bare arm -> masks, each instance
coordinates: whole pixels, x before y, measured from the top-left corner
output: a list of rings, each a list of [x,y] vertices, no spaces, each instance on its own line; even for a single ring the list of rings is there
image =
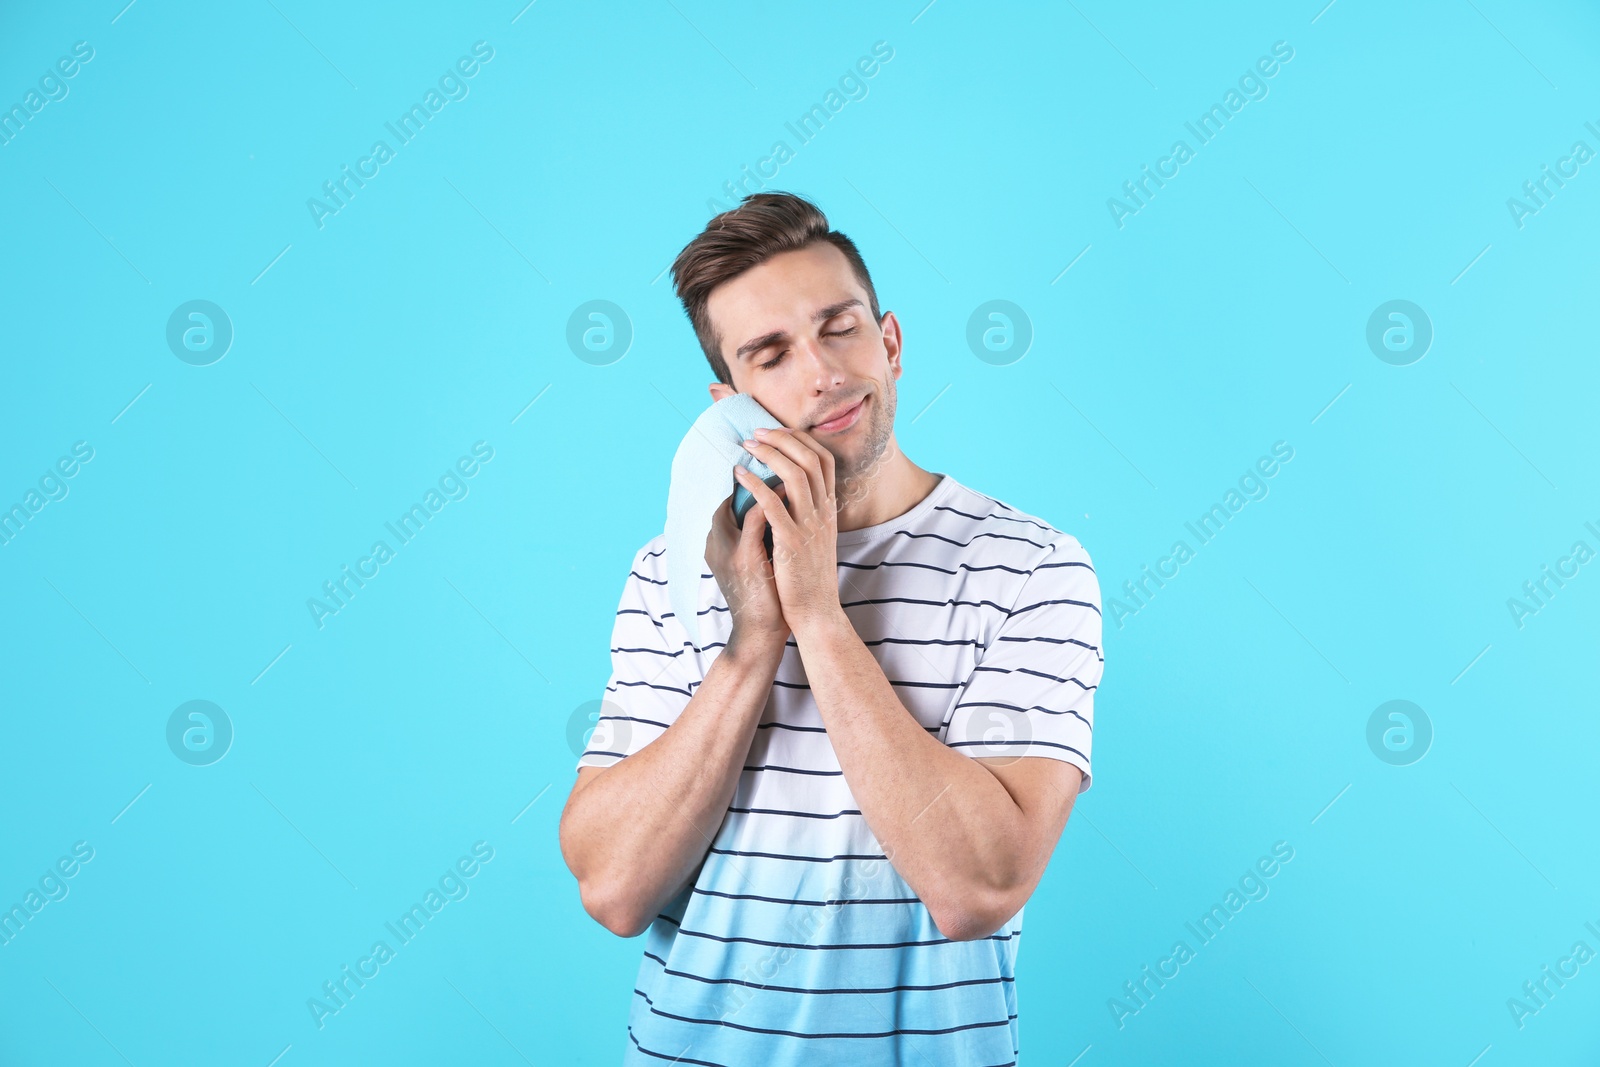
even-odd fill
[[[777,587],[785,617],[793,629],[810,688],[852,794],[890,862],[923,901],[939,930],[954,941],[988,937],[1023,905],[1037,885],[1079,793],[1082,771],[1057,758],[971,758],[927,733],[901,701],[874,656],[858,636],[838,597],[837,504],[833,455],[803,430],[761,430],[745,447],[779,474],[788,493],[783,503],[757,478],[739,476],[772,517]],[[1013,679],[1003,691],[1020,710],[1074,715],[1088,728],[1087,716],[1065,704],[1075,700],[1088,710],[1087,695],[1099,681],[1099,608],[1080,599],[1042,598],[1014,612],[1028,638],[985,657],[984,670]],[[1031,651],[1036,612],[1054,606],[1062,613],[1055,625],[1082,636],[1073,640],[1042,638],[1077,661],[1062,663],[1063,652]],[[1070,750],[1086,761],[1087,740],[1083,752],[1061,743],[1050,743],[1056,751]],[[1067,570],[1037,570],[1060,583]]]
[[[1081,772],[1074,765],[1049,758],[974,758],[958,753],[924,730],[900,700],[879,665],[842,612],[831,620],[804,625],[795,633],[813,692],[851,791],[890,862],[924,902],[940,931],[955,941],[987,937],[1024,905],[1039,883],[1078,794]]]
[[[635,937],[689,883],[724,819],[782,657],[783,643],[755,642],[742,646],[735,638],[718,655],[695,694],[672,725],[649,745],[609,768],[582,767],[560,822],[560,845],[567,865],[577,879],[586,912],[621,937]]]
[[[730,637],[687,704],[660,736],[609,768],[583,767],[564,808],[559,831],[563,857],[578,881],[585,910],[609,930],[627,938],[639,934],[692,879],[725,818],[791,632],[783,619],[763,538],[767,523],[760,503],[751,508],[741,528],[734,525],[730,497],[714,518],[704,555],[730,607]]]

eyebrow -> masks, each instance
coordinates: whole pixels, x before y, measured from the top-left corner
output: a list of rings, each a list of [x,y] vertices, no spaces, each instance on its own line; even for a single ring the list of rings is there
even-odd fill
[[[735,361],[740,361],[757,352],[788,337],[786,332],[779,330],[758,337],[746,342],[735,353]],[[849,298],[824,307],[814,313],[811,322],[822,323],[852,308],[866,309],[864,303],[857,298]]]

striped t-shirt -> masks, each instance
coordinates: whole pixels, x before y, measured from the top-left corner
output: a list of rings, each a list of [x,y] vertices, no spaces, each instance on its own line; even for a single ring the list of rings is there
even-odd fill
[[[952,941],[942,935],[926,907],[894,869],[864,820],[838,762],[791,635],[726,816],[691,887],[665,907],[648,929],[632,1000],[624,1063],[777,1067],[914,1064],[1002,1067],[1016,1063],[1019,1046],[1015,967],[1023,910],[982,940]],[[956,751],[972,756],[1040,756],[1068,761],[1084,772],[1079,791],[1089,788],[1093,696],[1103,669],[1099,588],[1088,554],[1074,537],[944,475],[926,498],[894,520],[837,535],[840,603],[901,701],[922,726]],[[605,706],[578,766],[609,767],[662,735],[691,698],[730,634],[730,611],[715,580],[704,565],[699,594],[699,648],[672,614],[666,583],[665,537],[658,534],[636,554],[616,612]]]

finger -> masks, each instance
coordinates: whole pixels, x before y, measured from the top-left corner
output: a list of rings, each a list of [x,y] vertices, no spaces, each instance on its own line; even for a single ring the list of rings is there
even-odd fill
[[[791,429],[778,436],[789,446],[786,453],[806,471],[811,497],[819,508],[832,501],[832,489],[826,463],[831,461],[832,455],[803,430]]]
[[[737,530],[734,523],[731,507],[731,494],[730,498],[714,510],[708,531],[707,540],[708,545],[725,542],[731,544],[737,542]]]
[[[791,430],[794,438],[811,450],[817,457],[822,476],[822,489],[827,500],[835,500],[835,458],[832,452],[827,449],[810,434],[802,430]]]
[[[752,505],[745,514],[742,525],[738,532],[738,542],[740,552],[748,554],[752,542],[760,541],[765,520],[762,506],[758,503]]]
[[[814,449],[798,439],[796,431],[784,430],[766,432],[765,450],[758,455],[779,473],[785,484],[795,489],[795,496],[803,498],[803,504],[793,509],[798,523],[805,528],[807,543],[813,537],[832,528],[836,521],[836,504],[828,492],[820,460]]]
[[[706,539],[704,558],[721,588],[727,589],[737,570],[737,554],[739,542],[739,531],[734,525],[730,515],[726,514],[726,509],[718,509]]]
[[[741,560],[741,573],[755,572],[763,583],[773,578],[772,565],[765,550],[764,535],[768,524],[761,504],[753,504],[746,514],[737,550]]]
[[[736,550],[745,541],[744,530],[749,521],[749,511],[742,519],[737,513],[735,507],[738,491],[736,487],[718,508],[716,513],[718,525],[723,529],[729,543]],[[738,473],[747,470],[741,464],[734,464],[731,468],[734,483],[739,483]]]
[[[812,491],[813,481],[811,473],[803,464],[802,455],[810,456],[809,450],[780,432],[767,433],[767,441],[749,441],[744,446],[749,453],[768,465],[790,489],[789,500],[798,515],[814,510],[816,498]]]
[[[767,522],[773,525],[775,538],[781,533],[790,534],[795,530],[794,519],[772,488],[742,466],[735,471],[735,475],[743,486],[751,492],[763,509]],[[793,493],[788,493],[792,500]]]
[[[733,524],[732,503],[732,493],[714,510],[712,518],[712,530],[724,532]]]

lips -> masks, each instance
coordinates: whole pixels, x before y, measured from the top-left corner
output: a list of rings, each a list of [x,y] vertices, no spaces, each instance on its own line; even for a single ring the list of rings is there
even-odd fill
[[[858,418],[866,398],[864,397],[847,407],[831,414],[829,418],[814,424],[811,429],[825,433],[837,432],[847,428]]]

